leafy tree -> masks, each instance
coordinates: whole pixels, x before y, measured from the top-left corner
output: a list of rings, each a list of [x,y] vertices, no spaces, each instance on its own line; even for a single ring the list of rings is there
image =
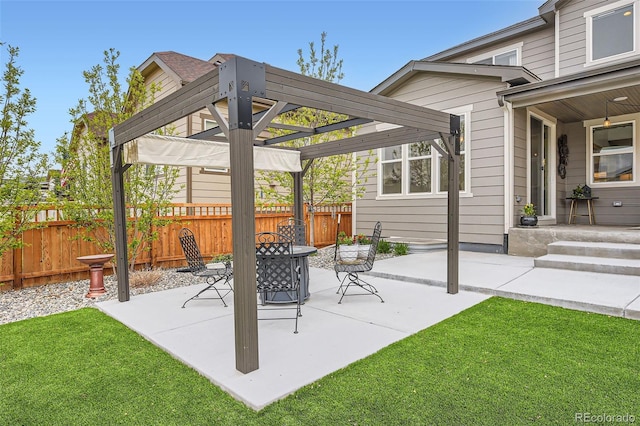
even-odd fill
[[[365,190],[364,186],[369,176],[369,167],[372,155],[360,158],[351,153],[314,159],[303,178],[303,198],[308,207],[311,231],[314,229],[314,213],[317,206],[324,204],[336,204],[352,201],[354,197],[361,197]],[[344,76],[342,70],[343,60],[338,58],[339,45],[335,45],[332,50],[325,46],[326,40],[326,31],[321,36],[320,51],[317,52],[313,41],[309,43],[309,53],[306,59],[302,49],[298,49],[298,64],[301,74],[338,84]],[[271,172],[260,172],[260,190],[264,196],[264,200],[257,200],[257,203],[293,203],[293,179],[289,173]],[[349,118],[340,114],[308,108],[300,108],[279,116],[278,122],[282,124],[310,127],[314,128],[342,121]],[[354,127],[311,136],[283,143],[282,146],[299,147],[356,136]],[[277,136],[287,134],[291,131],[272,128],[273,134]],[[314,234],[310,232],[310,243],[314,245]]]
[[[39,153],[40,143],[34,139],[34,131],[28,128],[27,116],[36,110],[36,100],[27,88],[21,90],[20,79],[24,72],[16,63],[20,48],[7,46],[8,55],[2,78],[3,87],[0,93],[0,106],[2,110],[0,125],[0,255],[8,250],[22,246],[22,233],[39,225],[33,220],[37,210],[24,208],[38,204],[42,197],[40,189],[40,179],[46,179],[47,163],[47,156]],[[4,48],[5,43],[0,43],[0,47]]]
[[[67,199],[63,208],[83,231],[83,238],[96,243],[104,253],[113,251],[115,246],[115,228],[111,180],[110,157],[111,151],[108,139],[108,130],[154,102],[154,96],[160,88],[154,84],[147,87],[141,74],[135,67],[130,68],[127,80],[128,85],[126,93],[119,82],[119,52],[111,49],[104,52],[103,66],[99,64],[82,73],[89,88],[89,98],[80,100],[75,108],[70,109],[71,121],[74,125],[73,132],[58,139],[57,157],[63,166],[65,176],[61,177],[61,188]],[[131,220],[127,221],[129,270],[133,270],[137,258],[144,250],[148,250],[152,241],[159,238],[155,227],[165,225],[166,221],[158,219],[158,213],[166,209],[177,190],[175,186],[178,170],[169,166],[152,166],[135,164],[131,166],[125,175],[125,200]]]

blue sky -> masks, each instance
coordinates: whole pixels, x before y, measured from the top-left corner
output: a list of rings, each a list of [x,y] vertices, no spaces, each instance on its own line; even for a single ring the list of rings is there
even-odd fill
[[[120,1],[60,1],[0,0],[0,41],[21,48],[17,63],[25,71],[20,83],[37,98],[37,112],[27,118],[41,144],[43,153],[54,151],[56,139],[72,129],[68,110],[88,95],[82,72],[103,61],[103,50],[114,48],[121,52],[120,62],[123,81],[130,66],[139,66],[154,52],[170,50],[207,60],[217,53],[231,53],[299,73],[297,49],[308,52],[308,43],[313,40],[318,46],[321,32],[327,32],[328,46],[339,45],[339,57],[344,60],[344,85],[368,91],[410,61],[420,59],[461,43],[535,16],[543,0],[450,0],[446,1],[426,0],[400,1],[375,0],[273,1],[203,1],[138,0]],[[0,54],[3,70],[7,55],[4,48]]]

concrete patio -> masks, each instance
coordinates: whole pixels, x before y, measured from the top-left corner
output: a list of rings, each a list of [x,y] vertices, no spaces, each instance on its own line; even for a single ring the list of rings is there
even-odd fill
[[[376,285],[385,303],[372,296],[349,297],[337,305],[337,281],[332,271],[314,268],[310,272],[311,296],[302,309],[303,316],[299,319],[299,334],[293,334],[294,321],[272,320],[258,321],[260,369],[244,375],[235,369],[233,301],[227,309],[217,300],[194,301],[181,310],[182,302],[202,288],[202,284],[135,296],[126,304],[113,300],[99,303],[98,308],[123,323],[196,370],[249,407],[259,409],[323,377],[373,353],[390,344],[452,316],[494,295],[533,301],[576,309],[640,319],[640,277],[533,268],[533,259],[495,254],[460,252],[460,292],[456,295],[446,294],[446,251],[435,251],[377,261],[368,281]],[[267,317],[267,313],[260,312],[259,318]]]

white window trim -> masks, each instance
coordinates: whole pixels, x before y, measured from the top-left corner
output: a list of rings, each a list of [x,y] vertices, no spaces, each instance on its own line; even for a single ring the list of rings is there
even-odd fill
[[[627,58],[637,55],[640,44],[640,35],[638,29],[638,12],[640,9],[638,6],[639,0],[622,0],[585,12],[583,15],[586,21],[586,56],[585,67],[601,64]],[[592,59],[592,39],[593,35],[592,20],[593,16],[601,14],[605,12],[629,5],[633,3],[633,19],[634,45],[632,51],[618,54],[595,60]]]
[[[610,182],[594,182],[593,177],[593,145],[592,134],[594,128],[603,127],[603,123],[602,119],[591,120],[583,122],[586,130],[586,147],[587,151],[586,160],[587,180],[589,186],[593,188],[614,188],[638,186],[638,139],[638,131],[639,133],[638,123],[640,120],[640,114],[628,114],[623,116],[609,117],[611,125],[615,125],[629,123],[633,123],[633,149],[632,153],[633,157],[633,180],[628,181]]]
[[[441,156],[435,148],[431,148],[432,174],[431,191],[423,193],[409,193],[409,181],[408,177],[409,157],[409,144],[402,144],[402,181],[401,185],[402,191],[400,194],[383,194],[382,191],[383,184],[382,157],[383,148],[378,149],[377,173],[378,177],[377,182],[377,195],[376,199],[382,200],[395,199],[413,199],[446,198],[448,193],[440,190],[440,160]],[[465,190],[459,192],[459,197],[472,197],[471,186],[471,152],[470,148],[473,142],[471,136],[472,132],[471,113],[473,110],[473,104],[462,106],[442,111],[450,114],[461,115],[465,115],[465,132],[464,136],[465,140]]]
[[[489,58],[493,58],[496,56],[515,50],[516,52],[516,66],[522,66],[522,52],[523,42],[519,42],[514,44],[497,49],[478,55],[471,57],[466,60],[467,63],[472,63]]]

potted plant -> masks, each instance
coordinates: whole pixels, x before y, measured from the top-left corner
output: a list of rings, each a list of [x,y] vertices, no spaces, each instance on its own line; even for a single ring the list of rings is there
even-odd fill
[[[339,255],[341,261],[352,262],[356,260],[358,255],[358,246],[354,244],[354,239],[346,234],[343,230],[338,234],[338,238],[337,242]]]
[[[591,196],[591,188],[585,184],[583,185],[579,184],[573,189],[572,193],[572,197],[575,198],[590,198]]]
[[[371,238],[365,235],[360,233],[355,238],[358,245],[358,253],[357,257],[360,259],[367,259],[371,246]]]
[[[536,226],[538,221],[535,207],[533,203],[528,203],[524,205],[522,211],[522,215],[520,218],[520,224],[523,226]]]

